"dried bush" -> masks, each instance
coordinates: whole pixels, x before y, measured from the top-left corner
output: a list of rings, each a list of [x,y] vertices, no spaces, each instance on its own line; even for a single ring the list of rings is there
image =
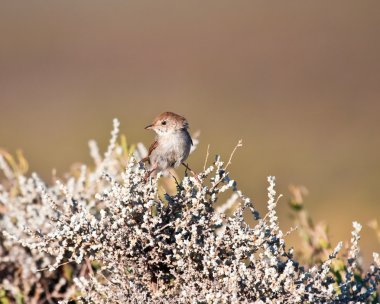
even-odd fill
[[[144,184],[146,169],[139,161],[145,152],[141,145],[132,152],[123,137],[118,144],[118,121],[115,119],[110,146],[102,159],[94,142],[90,144],[95,168],[83,166],[52,186],[45,185],[36,174],[26,177],[9,158],[0,157],[0,166],[6,178],[0,189],[2,239],[0,275],[2,280],[0,299],[10,299],[24,303],[53,303],[73,300],[85,303],[376,303],[378,296],[376,290],[380,280],[380,261],[378,255],[374,253],[374,263],[367,272],[363,271],[358,260],[360,224],[355,222],[347,258],[337,257],[343,243],[338,244],[324,261],[300,265],[291,248],[286,248],[285,235],[279,227],[276,211],[277,200],[274,177],[268,177],[268,210],[262,218],[251,201],[239,190],[227,171],[230,161],[225,165],[217,156],[213,164],[198,175],[201,184],[192,176],[185,176],[176,186],[175,194],[171,195],[159,189],[168,189],[168,184],[161,185],[161,174]],[[216,207],[217,202],[225,192],[232,192],[229,200]],[[256,224],[249,226],[243,216],[253,217]],[[227,209],[233,210],[231,217],[224,214]],[[331,267],[339,261],[340,268]]]

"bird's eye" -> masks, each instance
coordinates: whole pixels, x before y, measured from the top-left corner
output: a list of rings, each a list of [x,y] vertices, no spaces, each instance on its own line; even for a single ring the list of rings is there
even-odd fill
[[[166,125],[166,121],[162,121],[161,125],[162,123],[162,125]]]

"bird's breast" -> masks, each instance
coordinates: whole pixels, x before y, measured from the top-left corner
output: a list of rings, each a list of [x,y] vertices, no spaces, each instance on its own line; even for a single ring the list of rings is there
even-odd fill
[[[189,134],[182,131],[177,134],[172,134],[164,136],[157,137],[158,143],[157,147],[152,153],[151,158],[151,162],[161,169],[164,170],[170,167],[176,167],[180,165],[184,160],[186,160],[189,154],[191,146],[191,139]]]

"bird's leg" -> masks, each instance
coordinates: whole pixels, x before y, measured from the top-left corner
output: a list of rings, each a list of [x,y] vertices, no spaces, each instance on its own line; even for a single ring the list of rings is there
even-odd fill
[[[171,176],[172,176],[175,181],[177,187],[180,187],[180,185],[177,179],[173,173],[172,174],[171,170],[168,171]]]
[[[185,176],[189,175],[188,174],[188,166],[184,163],[181,164],[185,166]]]
[[[146,157],[139,161],[141,162],[139,163],[143,163],[150,160],[148,155],[147,157]]]
[[[156,165],[152,167],[146,174],[144,178],[144,183],[146,183],[151,174],[157,169],[157,165]]]
[[[182,162],[183,167],[184,165],[186,169],[190,171],[199,184],[200,185],[202,184],[197,175],[187,164],[183,163]]]

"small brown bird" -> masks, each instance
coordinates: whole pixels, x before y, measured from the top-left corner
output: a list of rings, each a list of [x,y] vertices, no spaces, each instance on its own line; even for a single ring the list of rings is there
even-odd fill
[[[154,119],[153,123],[144,129],[153,130],[157,134],[155,140],[151,146],[150,145],[148,156],[141,161],[149,161],[150,165],[149,171],[145,179],[147,179],[154,171],[164,171],[170,168],[175,168],[182,164],[195,175],[187,165],[183,163],[188,157],[193,143],[191,137],[188,131],[189,125],[185,118],[172,112],[164,112]]]

